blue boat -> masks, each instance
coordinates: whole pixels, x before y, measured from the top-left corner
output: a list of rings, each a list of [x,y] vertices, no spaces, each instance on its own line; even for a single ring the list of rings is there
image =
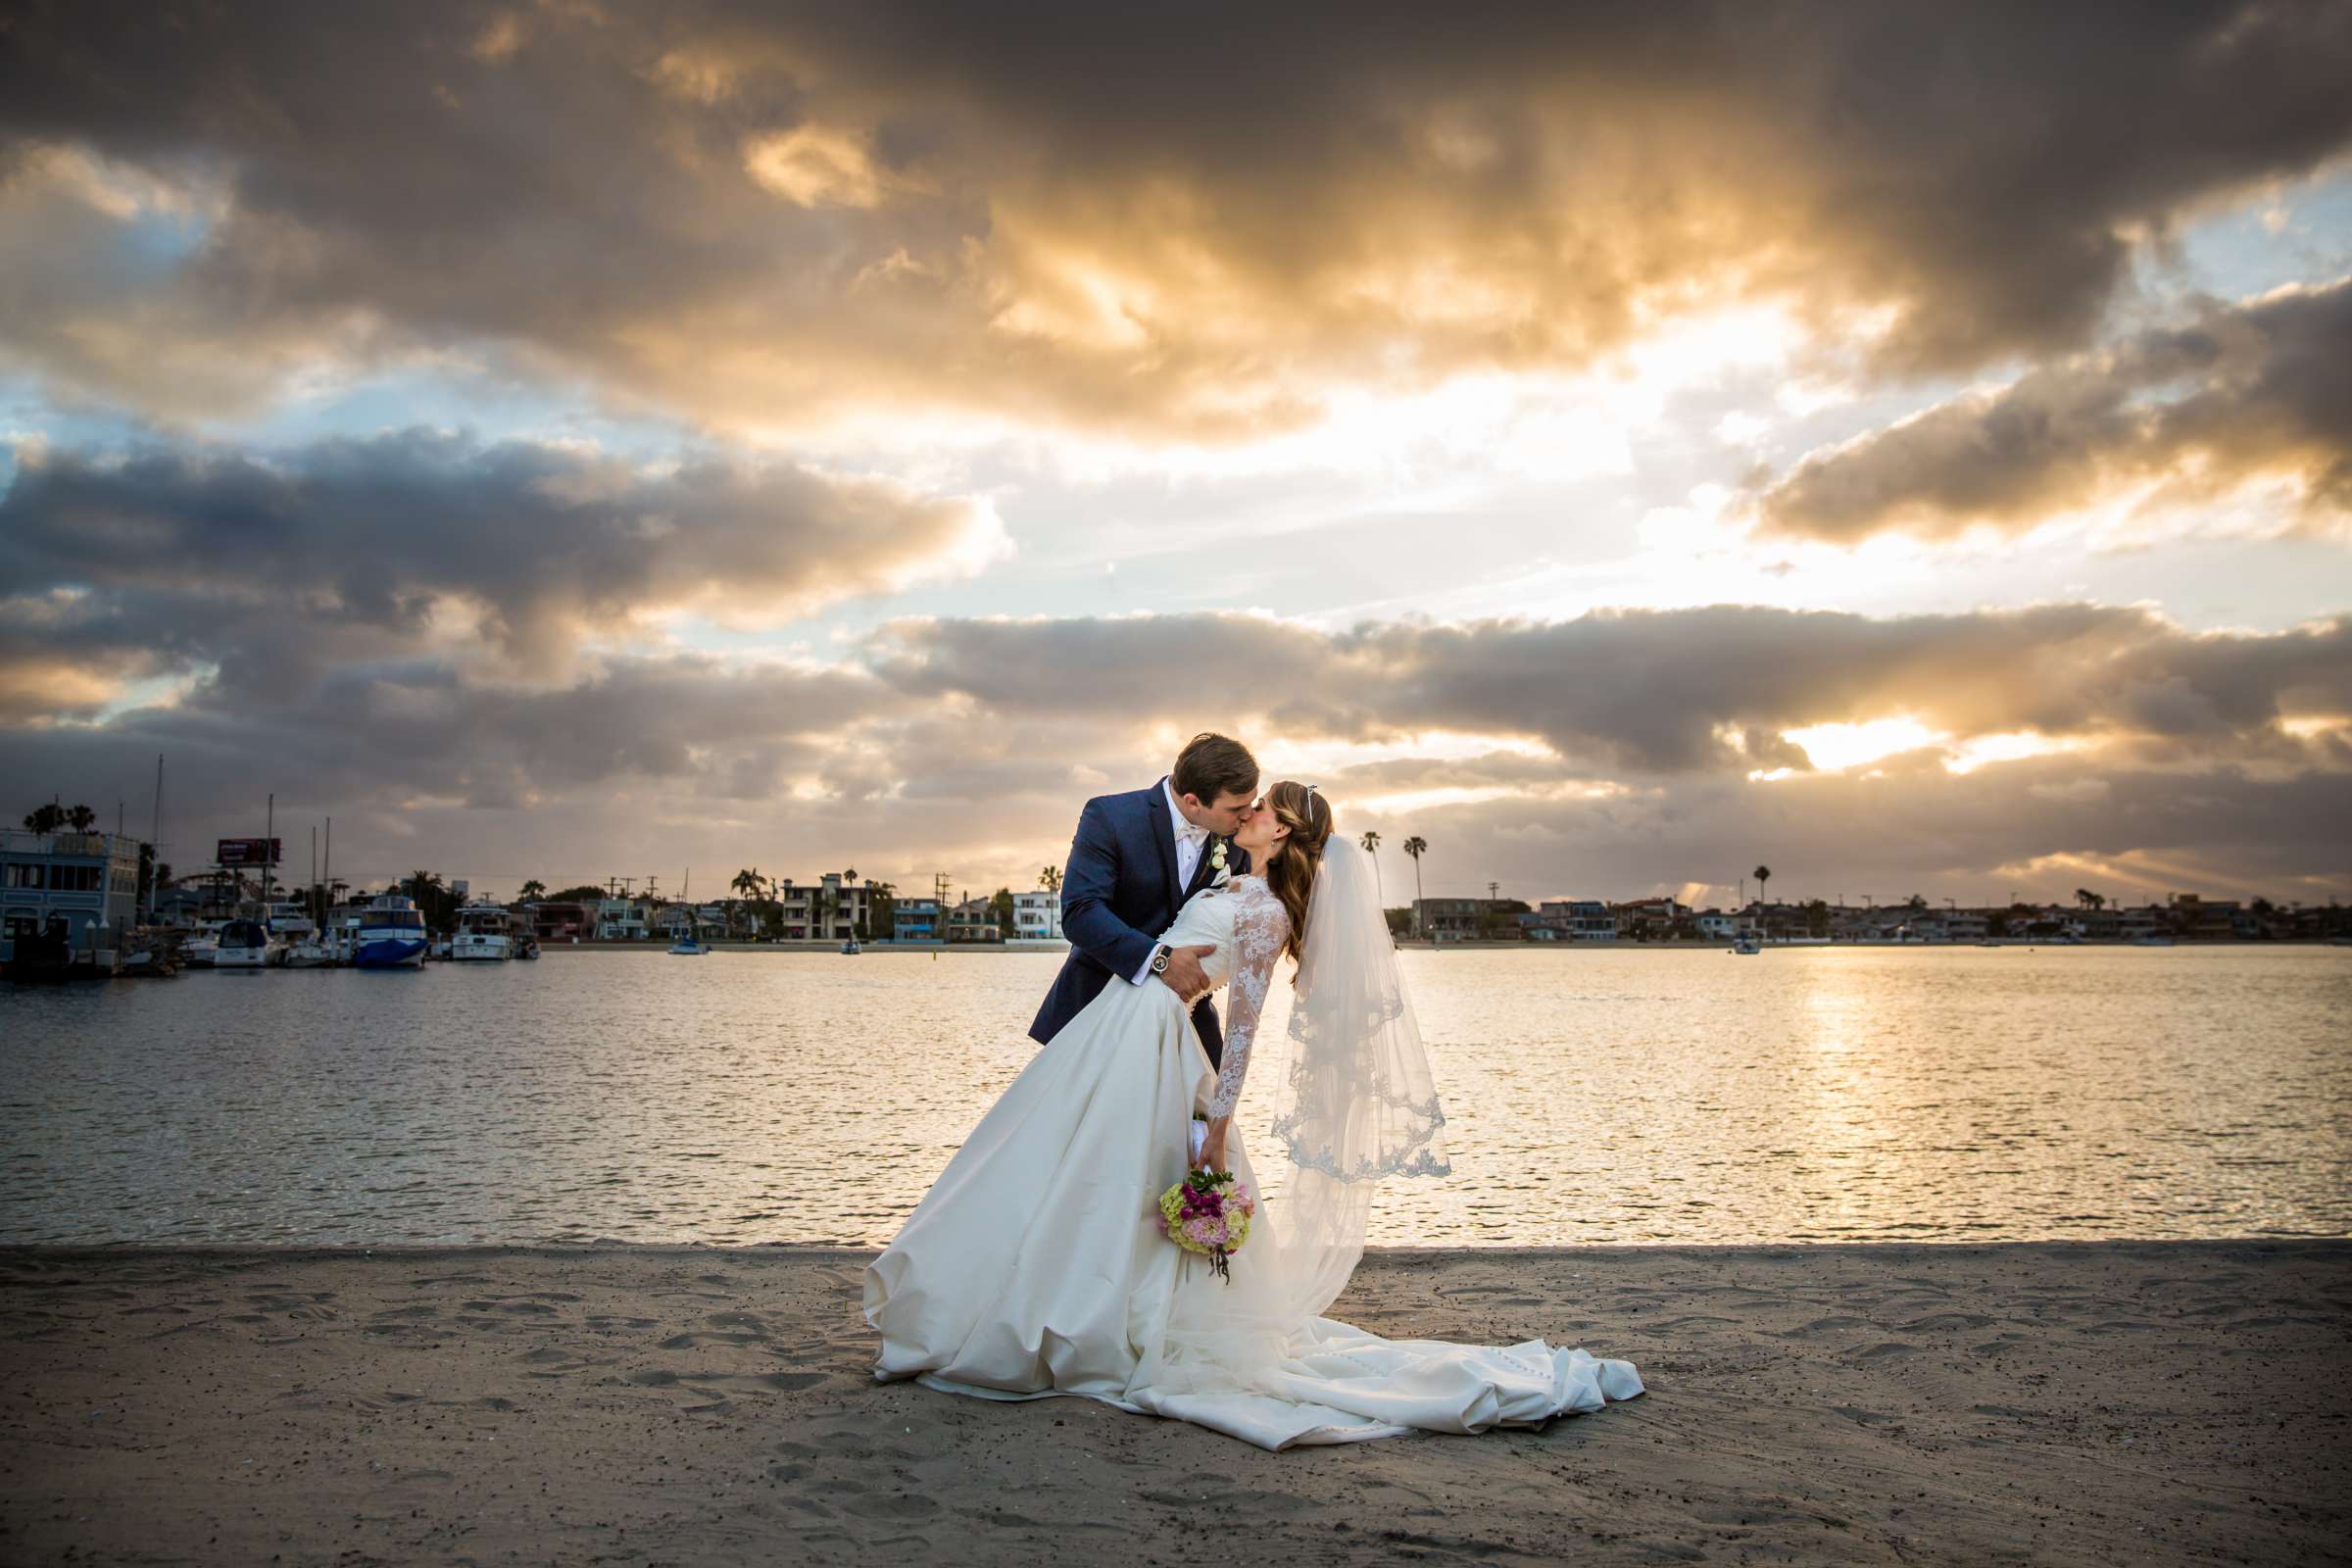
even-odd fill
[[[412,899],[389,893],[372,901],[361,914],[354,962],[360,968],[417,968],[422,966],[426,944],[425,920]]]

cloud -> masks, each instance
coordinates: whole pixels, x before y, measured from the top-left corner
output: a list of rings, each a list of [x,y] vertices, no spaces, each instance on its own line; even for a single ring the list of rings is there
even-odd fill
[[[1978,895],[2006,876],[2032,890],[2086,864],[2177,868],[2178,885],[2319,898],[2352,889],[2352,617],[2278,634],[2191,634],[2147,612],[2062,605],[2030,612],[1879,618],[1720,609],[1443,627],[1384,623],[1329,633],[1254,615],[1143,616],[1109,620],[901,620],[836,664],[743,663],[701,655],[602,653],[563,681],[505,679],[460,650],[385,640],[331,643],[298,618],[250,631],[246,647],[162,703],[104,717],[0,718],[0,774],[36,793],[140,801],[157,752],[170,757],[179,858],[214,832],[240,830],[258,792],[276,790],[282,821],[336,816],[339,865],[380,875],[423,861],[505,885],[743,862],[802,874],[844,863],[913,886],[944,870],[961,885],[1030,884],[1037,865],[1061,859],[1080,801],[1157,776],[1184,736],[1209,724],[1246,737],[1276,769],[1308,765],[1355,832],[1423,833],[1438,849],[1423,869],[1432,890],[1634,893],[1730,877],[1764,857],[1806,893]],[[1931,738],[1847,766],[1805,755],[1789,731],[1878,720],[1899,708]],[[2065,745],[2044,755],[1972,754],[1972,744],[2023,733]]]
[[[2003,533],[2024,533],[2068,511],[2138,489],[2144,507],[2209,502],[2254,480],[2284,481],[2296,495],[2286,514],[2306,532],[2352,535],[2352,278],[2318,287],[2290,287],[2238,306],[2209,305],[2185,327],[2141,332],[2111,350],[2033,371],[1999,390],[1969,394],[1803,461],[1758,496],[1756,512],[1766,530],[1850,544],[1883,531],[1948,539],[1980,525]]]
[[[2091,342],[2139,254],[2211,206],[2316,168],[2352,144],[2352,14],[2337,6],[2178,5],[2117,13],[2049,6],[1497,8],[1372,15],[1341,5],[1161,14],[1069,3],[1020,13],[902,2],[764,11],[720,3],[556,8],[242,6],[182,13],[166,28],[137,7],[35,2],[15,11],[0,84],[0,235],[12,256],[0,349],[62,388],[190,420],[263,402],[329,367],[490,342],[722,428],[770,429],[855,413],[955,410],[1002,420],[1225,440],[1314,420],[1335,386],[1417,390],[1468,369],[1584,368],[1683,312],[1775,300],[1886,375],[1956,371]],[[154,214],[173,202],[203,214],[163,241]],[[95,205],[87,169],[117,171]]]
[[[1883,617],[1739,607],[1595,612],[1566,622],[1486,621],[1447,626],[1382,623],[1332,634],[1260,616],[1204,614],[1050,620],[902,620],[879,633],[873,662],[882,679],[920,698],[961,694],[991,712],[1017,714],[1064,709],[1110,716],[1148,711],[1254,714],[1281,733],[1395,745],[1434,731],[1528,737],[1576,766],[1651,773],[1737,771],[1804,763],[1779,737],[1788,730],[1906,715],[1956,740],[2026,732],[2143,743],[2217,755],[2270,741],[2288,712],[2352,713],[2352,614],[2277,635],[2194,634],[2146,610],[2060,604],[2018,611]]]
[[[109,650],[146,669],[189,669],[211,662],[266,664],[297,676],[322,663],[435,648],[496,649],[522,669],[555,673],[585,641],[640,638],[658,613],[684,609],[734,620],[777,623],[845,598],[977,570],[1008,547],[993,511],[892,484],[718,453],[690,453],[658,469],[627,464],[591,449],[413,429],[364,440],[328,440],[273,454],[159,441],[122,455],[52,449],[24,453],[0,508],[0,601],[16,607],[19,659],[76,649],[96,659]],[[290,638],[313,645],[299,657],[284,648]]]

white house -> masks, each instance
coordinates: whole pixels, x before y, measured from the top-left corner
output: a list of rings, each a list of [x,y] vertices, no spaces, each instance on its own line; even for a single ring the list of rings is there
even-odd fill
[[[1014,936],[1016,940],[1063,940],[1059,893],[1035,890],[1013,894]]]

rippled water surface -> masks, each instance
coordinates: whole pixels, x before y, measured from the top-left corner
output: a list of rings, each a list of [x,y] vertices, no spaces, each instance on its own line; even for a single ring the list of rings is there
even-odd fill
[[[606,952],[414,972],[189,973],[173,981],[0,991],[0,1239],[12,1242],[505,1243],[564,1241],[883,1242],[1032,1049],[1021,1032],[1059,960],[1047,955],[721,954],[699,959]],[[1439,1245],[2352,1234],[2352,949],[1939,951],[1408,953],[1403,956],[1448,1110],[1452,1177],[1398,1185],[1375,1214],[1375,1243]],[[1257,1060],[1240,1123],[1247,1137],[1268,1121],[1279,1058]]]

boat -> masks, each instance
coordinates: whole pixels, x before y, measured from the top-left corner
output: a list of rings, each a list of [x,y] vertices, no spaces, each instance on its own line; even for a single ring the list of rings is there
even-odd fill
[[[202,922],[182,940],[177,960],[185,967],[212,967],[217,951],[219,932],[223,922],[217,920],[207,920]]]
[[[127,940],[122,958],[122,974],[126,977],[172,977],[178,973],[179,959],[171,932],[150,928],[137,928]]]
[[[854,938],[844,942],[841,951],[844,956],[858,956],[861,951],[860,946]]]
[[[507,912],[501,906],[469,906],[459,911],[457,925],[451,940],[450,958],[460,961],[505,961],[514,956],[513,929]]]
[[[292,943],[287,947],[282,965],[288,968],[321,968],[339,966],[343,960],[330,940],[313,935]]]
[[[1739,955],[1758,955],[1761,951],[1761,943],[1754,935],[1742,935],[1738,938],[1730,952]]]
[[[266,924],[260,919],[240,918],[227,921],[220,930],[213,961],[215,969],[257,969],[276,965],[282,961],[283,950],[272,938]]]
[[[690,928],[681,926],[676,937],[667,951],[670,956],[706,956],[711,952],[710,946],[696,940],[691,934]]]
[[[518,928],[514,931],[513,956],[519,960],[535,960],[541,956],[541,948],[536,934],[528,929]]]
[[[422,965],[427,938],[423,916],[412,899],[394,893],[374,899],[360,915],[353,960],[355,967],[372,969],[416,968]]]
[[[267,923],[272,935],[290,948],[316,936],[318,931],[301,901],[273,901],[269,906]]]

